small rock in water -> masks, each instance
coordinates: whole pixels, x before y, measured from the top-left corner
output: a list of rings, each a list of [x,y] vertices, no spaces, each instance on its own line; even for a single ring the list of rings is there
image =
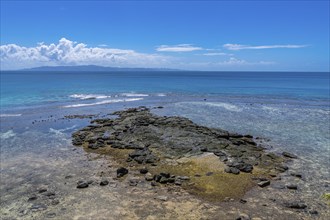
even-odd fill
[[[284,152],[281,154],[285,157],[296,159],[299,158],[297,156],[288,152]]]
[[[281,165],[276,166],[275,169],[281,172],[284,172],[289,169],[287,165],[279,164]]]
[[[51,205],[58,205],[59,204],[59,200],[53,200],[51,203]]]
[[[314,210],[309,211],[309,213],[313,215],[318,215],[318,211]]]
[[[296,190],[298,189],[298,186],[295,184],[289,184],[285,186],[289,189]]]
[[[28,201],[33,201],[37,199],[37,196],[35,194],[31,196],[28,198]]]
[[[242,213],[241,213],[239,217],[235,219],[238,220],[250,220],[250,219],[249,215]]]
[[[109,184],[109,181],[107,180],[101,180],[100,185],[101,186],[105,186]]]
[[[266,181],[262,181],[258,183],[258,186],[263,188],[264,187],[268,186],[269,184],[270,186],[270,181],[268,180],[264,180]]]
[[[55,196],[55,192],[48,192],[43,195],[50,197],[51,196]]]
[[[291,176],[297,177],[298,178],[302,178],[302,174],[298,173],[293,173],[295,172],[291,173]]]
[[[144,168],[142,169],[140,169],[140,173],[143,174],[147,174],[148,173],[148,169]]]
[[[130,181],[129,179],[129,185],[132,186],[137,186],[138,182],[139,181],[135,179],[131,179]]]
[[[40,211],[48,209],[47,208],[47,206],[43,204],[35,204],[31,206],[33,207],[29,208],[33,211]]]
[[[77,188],[86,188],[90,185],[85,181],[78,181],[77,186]]]
[[[47,191],[47,189],[45,188],[40,188],[39,190],[38,188],[38,193],[42,193]]]
[[[284,203],[285,206],[289,208],[298,209],[304,209],[308,206],[306,205],[302,202],[299,202],[295,201],[293,202],[288,202]]]
[[[153,177],[151,173],[147,173],[145,176],[145,180],[148,181],[152,181],[153,179]]]
[[[240,198],[240,203],[244,204],[247,203],[247,200],[241,199]]]
[[[202,152],[207,152],[209,150],[205,147],[201,147],[200,150]]]
[[[119,168],[117,170],[117,177],[122,177],[127,174],[128,174],[128,169],[127,169],[123,167]]]
[[[56,213],[48,213],[44,216],[47,218],[52,218],[56,217]]]
[[[240,170],[234,167],[226,167],[224,171],[227,173],[230,173],[238,175],[240,172]]]

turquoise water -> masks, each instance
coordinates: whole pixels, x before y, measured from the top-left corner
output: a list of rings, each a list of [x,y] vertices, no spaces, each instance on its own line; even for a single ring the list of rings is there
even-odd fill
[[[299,100],[321,100],[325,101],[329,99],[329,73],[303,73],[281,72],[190,72],[130,72],[126,73],[120,72],[116,73],[90,72],[1,72],[1,109],[6,112],[11,110],[16,107],[27,107],[37,105],[45,105],[57,102],[75,102],[79,98],[97,98],[108,100],[117,96],[122,97],[122,93],[140,93],[152,96],[172,95],[173,96],[201,96],[242,97],[267,98]]]

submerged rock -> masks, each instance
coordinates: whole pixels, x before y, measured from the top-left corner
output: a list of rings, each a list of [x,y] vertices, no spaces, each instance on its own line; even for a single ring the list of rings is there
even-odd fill
[[[123,167],[119,168],[117,170],[117,177],[120,177],[118,178],[125,176],[127,173],[128,175],[128,169],[127,169]]]
[[[89,185],[87,181],[78,181],[77,186],[77,188],[87,188]]]
[[[292,202],[285,202],[284,205],[285,206],[289,208],[296,209],[303,209],[307,208],[307,205],[303,202],[298,201],[294,201]]]
[[[42,211],[47,209],[47,206],[44,204],[33,204],[30,209],[33,211]]]
[[[292,158],[294,159],[299,158],[297,156],[291,153],[287,152],[283,152],[282,155],[285,157]]]
[[[287,184],[286,187],[289,189],[297,190],[298,188],[299,187],[295,184],[289,183],[291,184]]]
[[[265,180],[258,183],[259,188],[260,187],[262,187],[262,188],[270,185],[270,181],[269,180]]]
[[[105,186],[109,184],[109,181],[107,180],[101,180],[100,185],[101,186]]]
[[[140,173],[143,174],[147,174],[148,173],[148,169],[144,168],[142,169],[140,169]]]

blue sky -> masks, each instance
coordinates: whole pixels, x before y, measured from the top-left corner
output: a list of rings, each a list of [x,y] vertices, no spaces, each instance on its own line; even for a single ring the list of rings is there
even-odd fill
[[[130,67],[159,67],[198,70],[226,70],[309,71],[329,71],[329,1],[295,1],[290,1],[1,1],[1,69],[13,69],[49,65],[76,65],[93,64],[107,66]]]

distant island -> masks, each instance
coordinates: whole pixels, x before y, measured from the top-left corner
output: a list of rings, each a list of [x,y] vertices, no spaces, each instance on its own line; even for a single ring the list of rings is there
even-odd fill
[[[181,71],[183,70],[164,68],[129,68],[113,67],[109,67],[93,65],[80,65],[76,66],[44,66],[32,68],[30,68],[19,70],[22,71],[96,71],[100,72],[119,71]]]

